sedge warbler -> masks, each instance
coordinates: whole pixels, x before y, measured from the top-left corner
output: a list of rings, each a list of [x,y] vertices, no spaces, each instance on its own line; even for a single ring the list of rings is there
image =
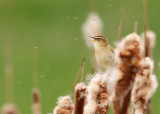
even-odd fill
[[[114,61],[114,54],[113,49],[109,43],[108,43],[107,39],[103,36],[96,36],[92,37],[89,37],[93,39],[91,40],[89,40],[93,42],[93,46],[95,51],[95,57],[98,67],[106,69],[107,67],[113,65]]]

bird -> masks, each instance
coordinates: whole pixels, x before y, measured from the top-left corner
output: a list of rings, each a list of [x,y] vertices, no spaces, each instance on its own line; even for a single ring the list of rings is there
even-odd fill
[[[95,59],[98,67],[105,69],[107,69],[110,65],[111,67],[114,63],[114,52],[112,47],[109,43],[107,39],[103,36],[95,36],[93,37],[91,36],[89,37],[93,39],[89,41],[92,41],[93,42],[93,46],[95,55]]]

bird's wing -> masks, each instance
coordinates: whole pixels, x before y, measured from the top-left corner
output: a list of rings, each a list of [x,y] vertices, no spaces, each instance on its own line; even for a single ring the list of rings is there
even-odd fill
[[[114,51],[111,45],[108,45],[108,49],[109,47],[113,54],[114,52]]]
[[[104,59],[107,61],[112,61],[113,59],[114,53],[113,48],[109,45],[110,46],[106,48],[106,53],[104,54],[106,54]]]

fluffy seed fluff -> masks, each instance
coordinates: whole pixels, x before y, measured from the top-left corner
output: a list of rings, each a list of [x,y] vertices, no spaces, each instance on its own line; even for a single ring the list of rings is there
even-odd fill
[[[87,99],[87,103],[84,110],[84,114],[105,114],[103,113],[107,114],[109,107],[110,103],[111,89],[110,90],[107,86],[107,84],[110,84],[106,81],[110,81],[107,79],[109,79],[108,77],[108,73],[97,73],[91,80],[88,86],[87,91],[88,92]]]
[[[125,114],[127,113],[127,109],[129,104],[131,92],[135,75],[136,71],[136,69],[140,66],[141,54],[141,50],[142,48],[140,44],[140,38],[136,33],[132,33],[127,36],[120,42],[115,50],[115,56],[117,56],[116,58],[120,59],[119,60],[116,64],[117,65],[117,69],[112,73],[116,73],[111,75],[118,77],[115,87],[115,89],[113,97],[112,96],[113,104],[114,114]],[[119,76],[116,76],[117,75]]]
[[[76,90],[75,97],[75,107],[74,114],[83,114],[84,107],[86,100],[86,93],[87,85],[86,87],[85,83],[82,82],[78,84],[75,86],[75,92]]]
[[[85,40],[88,47],[92,47],[93,45],[89,40],[89,36],[95,36],[103,34],[102,33],[103,25],[101,20],[97,13],[93,12],[91,13],[90,13],[88,17],[82,27],[83,36]]]
[[[17,108],[14,104],[10,103],[8,103],[2,106],[1,114],[19,114],[19,112]]]
[[[155,42],[156,34],[152,31],[147,31],[146,34],[146,38],[149,40],[151,48],[153,48],[155,46]],[[144,46],[144,33],[142,33],[141,36],[142,37],[141,40],[142,45]]]
[[[64,97],[59,97],[58,100],[58,105],[54,108],[53,113],[54,114],[72,114],[74,109],[74,103],[73,105],[72,100],[70,96],[62,96]]]
[[[146,58],[144,58],[141,63],[141,66],[138,71],[136,75],[136,76],[132,92],[131,100],[133,105],[134,113],[135,114],[144,114],[145,109],[149,99],[150,99],[152,95],[155,91],[157,87],[157,81],[155,75],[152,75],[153,67],[153,61],[148,57]]]
[[[75,91],[85,91],[87,88],[86,84],[82,82],[78,84],[75,86]],[[79,99],[81,99],[81,97],[85,96],[85,92],[82,92],[80,95]]]
[[[32,95],[33,99],[32,97],[33,101],[31,102],[33,102],[32,106],[32,110],[33,114],[41,114],[41,110],[40,97],[40,93],[38,88],[33,88]]]
[[[155,40],[156,36],[154,32],[150,31],[146,31],[146,35],[145,48],[145,56],[147,57],[151,57],[152,55],[152,49],[154,48],[155,44]],[[141,42],[144,48],[144,39],[145,37],[143,32],[141,36],[142,37],[141,40]]]

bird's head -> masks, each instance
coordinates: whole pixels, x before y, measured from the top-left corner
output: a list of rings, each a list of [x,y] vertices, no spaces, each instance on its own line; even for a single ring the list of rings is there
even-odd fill
[[[89,37],[93,39],[89,41],[92,41],[94,44],[94,46],[97,46],[100,47],[98,46],[103,47],[107,47],[108,46],[108,42],[106,38],[103,36],[97,36],[91,37],[91,36]]]

